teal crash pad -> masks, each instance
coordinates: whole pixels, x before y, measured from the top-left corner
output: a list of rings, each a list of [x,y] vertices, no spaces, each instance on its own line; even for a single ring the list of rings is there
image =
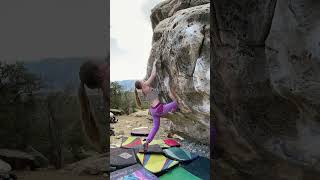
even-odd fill
[[[205,157],[199,156],[198,158],[188,163],[185,163],[180,166],[184,168],[184,169],[188,171],[192,174],[200,178],[201,179],[206,180],[210,180],[210,161],[209,159]]]
[[[172,147],[172,148],[165,149],[163,150],[166,156],[172,159],[183,162],[184,161],[191,161],[197,158],[198,156],[198,155],[185,150],[181,148],[176,147]]]
[[[183,168],[181,167],[177,167],[173,169],[174,170],[169,171],[165,174],[159,177],[160,180],[202,180],[199,177],[195,176]]]

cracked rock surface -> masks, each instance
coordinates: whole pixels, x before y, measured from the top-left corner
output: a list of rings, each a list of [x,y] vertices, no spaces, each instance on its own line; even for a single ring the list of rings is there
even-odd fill
[[[173,123],[173,130],[202,143],[209,144],[210,111],[210,102],[209,102],[210,88],[210,18],[209,20],[210,6],[209,1],[193,1],[172,0],[165,1],[156,6],[152,11],[151,18],[154,30],[152,48],[148,63],[148,77],[150,73],[154,59],[159,59],[157,67],[158,67],[157,79],[153,85],[161,90],[160,94],[162,101],[167,102],[171,101],[167,94],[171,90],[177,94],[177,99],[180,105],[181,113],[169,115],[168,117]]]
[[[319,120],[320,114],[320,51],[319,45],[320,39],[320,1],[304,0],[270,0],[266,1],[258,0],[229,1],[221,0],[215,0],[211,18],[213,26],[211,30],[213,35],[211,40],[213,45],[211,49],[213,65],[213,75],[211,87],[214,105],[210,107],[215,115],[214,121],[217,131],[217,140],[216,147],[219,153],[216,165],[218,166],[220,179],[259,179],[290,180],[295,179],[299,180],[320,179],[320,130]]]

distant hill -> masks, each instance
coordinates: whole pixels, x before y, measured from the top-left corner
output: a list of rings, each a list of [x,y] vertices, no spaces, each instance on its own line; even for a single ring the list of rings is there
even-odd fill
[[[134,91],[134,84],[136,80],[124,80],[120,81],[116,81],[122,86],[123,90],[128,91]]]
[[[79,72],[80,65],[85,61],[89,59],[85,58],[79,58],[73,57],[75,58],[50,58],[37,61],[34,61],[25,63],[25,67],[32,73],[36,74],[42,78],[46,84],[48,86],[42,91],[51,91],[62,90],[66,88],[67,86],[73,90],[76,90],[78,86],[80,81],[78,76]]]
[[[76,91],[80,82],[79,77],[79,69],[82,63],[89,59],[87,58],[79,58],[75,57],[73,58],[50,58],[36,61],[26,62],[25,65],[29,72],[33,73],[39,76],[43,79],[47,86],[46,88],[41,91],[45,93],[49,91],[58,91],[63,90],[67,87],[76,93]],[[134,84],[135,80],[124,80],[122,81],[116,81],[122,86],[125,91],[134,91]]]

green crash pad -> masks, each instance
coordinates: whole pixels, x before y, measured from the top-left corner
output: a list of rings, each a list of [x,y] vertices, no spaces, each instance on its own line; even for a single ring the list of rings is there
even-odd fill
[[[127,167],[131,165],[136,164],[137,162],[135,155],[135,153],[132,149],[116,148],[111,148],[110,151],[110,165],[117,168],[117,169]]]
[[[188,163],[185,163],[180,166],[184,168],[184,169],[188,171],[192,174],[204,180],[210,180],[210,160],[207,158],[200,156],[198,158]]]
[[[132,129],[131,134],[131,135],[136,136],[148,136],[148,135],[150,131],[148,128],[149,127],[138,127],[140,128],[136,128]]]
[[[161,180],[202,180],[199,177],[195,176],[183,168],[181,167],[177,167],[167,172],[163,175],[158,178]]]
[[[169,169],[173,167],[179,163],[178,161],[175,161],[168,158],[163,155],[159,154],[149,154],[137,153],[137,156],[141,164],[148,170],[153,173],[159,173]]]
[[[126,168],[111,172],[110,176],[110,180],[158,180],[158,177],[154,175],[148,171],[139,164],[135,164],[137,165],[130,166]]]
[[[164,151],[165,155],[172,159],[180,161],[190,161],[195,159],[199,156],[195,154],[185,150],[181,148],[173,147],[171,148],[165,149]]]

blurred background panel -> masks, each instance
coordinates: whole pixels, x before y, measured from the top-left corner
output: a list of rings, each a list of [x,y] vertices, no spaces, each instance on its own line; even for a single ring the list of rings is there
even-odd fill
[[[0,104],[0,170],[4,167],[10,167],[4,172],[0,171],[0,178],[11,173],[17,175],[19,179],[37,179],[48,173],[53,179],[69,179],[80,174],[95,174],[95,176],[89,176],[83,179],[96,179],[107,171],[107,154],[96,151],[89,140],[80,120],[80,108],[77,92],[79,85],[79,70],[82,63],[88,60],[95,60],[108,63],[110,26],[109,25],[109,1],[73,0],[57,0],[53,1],[45,0],[15,1],[4,0],[0,2]],[[99,90],[87,90],[91,106],[97,117],[97,125],[102,146],[108,147],[108,116],[102,96]],[[67,173],[62,173],[56,169],[64,169]],[[96,162],[100,162],[100,166],[96,166]],[[37,171],[28,171],[33,168]],[[87,157],[92,159],[84,161]],[[93,169],[91,173],[86,170]]]

